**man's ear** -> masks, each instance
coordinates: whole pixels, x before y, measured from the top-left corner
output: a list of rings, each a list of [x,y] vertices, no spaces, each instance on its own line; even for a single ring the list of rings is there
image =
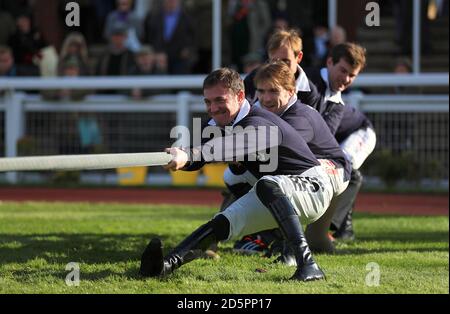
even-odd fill
[[[303,58],[303,53],[304,52],[300,51],[297,57],[297,64],[300,64]]]
[[[246,91],[243,90],[239,91],[237,95],[239,104],[241,104],[245,99],[245,92]]]
[[[327,60],[326,64],[327,62],[327,67],[329,68],[333,66],[334,65],[332,57],[328,57]]]

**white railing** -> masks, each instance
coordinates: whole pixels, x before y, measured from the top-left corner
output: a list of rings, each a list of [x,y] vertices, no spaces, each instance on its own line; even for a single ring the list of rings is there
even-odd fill
[[[441,112],[448,112],[449,99],[448,95],[400,95],[365,95],[359,92],[354,92],[345,97],[344,95],[344,101],[358,108],[364,112],[409,112],[413,113],[424,112],[430,113]]]
[[[67,88],[74,89],[127,89],[138,88],[161,89],[178,89],[182,90],[191,89],[201,89],[205,75],[165,76],[132,77],[88,77],[73,79],[75,78],[34,78],[30,77],[26,78],[0,78],[0,90],[7,90],[11,91],[20,90],[46,90]],[[404,86],[449,86],[449,77],[448,73],[433,73],[397,75],[387,74],[360,74],[353,84],[354,87]]]

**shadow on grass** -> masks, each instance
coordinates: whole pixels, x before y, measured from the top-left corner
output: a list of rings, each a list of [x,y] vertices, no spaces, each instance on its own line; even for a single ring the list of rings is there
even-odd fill
[[[449,231],[408,231],[398,232],[388,231],[386,232],[378,232],[370,234],[363,234],[360,236],[357,235],[357,239],[360,241],[383,241],[400,242],[404,243],[408,242],[429,243],[444,242],[449,243]]]
[[[374,253],[415,252],[423,253],[432,252],[448,252],[449,235],[448,231],[431,231],[427,232],[421,231],[415,232],[393,232],[375,233],[358,236],[356,241],[352,243],[342,244],[338,244],[336,254],[341,255],[370,254]],[[379,243],[379,247],[364,248],[364,243],[377,242]],[[439,243],[440,247],[435,246]],[[385,244],[382,242],[390,242]],[[393,243],[396,247],[392,247]]]
[[[70,234],[52,233],[52,234],[18,235],[0,234],[0,265],[11,263],[23,263],[35,259],[43,259],[50,263],[59,263],[80,262],[89,264],[102,263],[111,263],[126,262],[134,260],[139,260],[142,252],[150,239],[158,235],[152,234],[137,235],[125,234]],[[160,237],[164,240],[164,236]]]
[[[52,233],[54,234],[18,235],[0,234],[0,265],[12,264],[25,264],[22,269],[11,271],[17,281],[27,282],[33,279],[37,274],[41,277],[49,276],[55,278],[64,279],[69,272],[64,269],[56,270],[54,264],[60,264],[65,265],[71,262],[80,263],[82,268],[86,265],[93,266],[92,270],[83,269],[82,274],[83,280],[97,281],[116,276],[130,280],[138,280],[143,279],[138,273],[139,269],[137,265],[128,266],[123,272],[110,269],[108,265],[97,265],[101,270],[95,270],[95,264],[108,264],[132,262],[139,262],[143,251],[150,239],[156,236],[155,234],[136,235],[126,234],[66,234]],[[40,259],[44,260],[51,265],[43,268],[37,265],[35,270],[29,262]],[[164,235],[160,239],[165,240]],[[170,246],[164,250],[170,250]]]
[[[122,272],[110,270],[86,271],[81,265],[80,274],[80,280],[85,281],[98,281],[110,279],[115,277],[119,277],[128,280],[144,280],[145,278],[141,277],[138,272],[139,271],[138,267],[132,267]],[[56,278],[63,281],[65,280],[69,273],[69,271],[62,269],[63,270],[47,269],[32,269],[28,268],[26,269],[16,270],[11,272],[15,280],[24,283],[29,282],[35,280],[37,274],[41,278],[49,277]]]

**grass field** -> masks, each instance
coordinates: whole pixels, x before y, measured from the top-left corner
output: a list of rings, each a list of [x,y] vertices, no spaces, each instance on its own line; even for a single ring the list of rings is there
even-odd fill
[[[316,255],[316,259],[327,275],[327,281],[307,283],[287,281],[295,269],[272,264],[271,259],[254,256],[242,256],[232,253],[231,244],[221,245],[220,260],[198,260],[184,266],[167,279],[141,279],[137,274],[141,252],[150,238],[156,235],[161,236],[169,249],[214,214],[215,208],[197,207],[104,204],[42,203],[5,203],[0,203],[0,293],[214,293],[286,293],[290,294],[329,293],[449,293],[449,217],[414,217],[355,214],[355,227],[359,241],[352,244],[339,246],[339,253],[335,255]],[[65,279],[72,269],[66,270],[66,265],[71,262],[79,263],[80,269],[80,286],[67,286]],[[371,262],[379,266],[379,286],[366,285],[366,277],[371,279],[378,269],[370,268]],[[265,273],[256,272],[257,268],[267,269]]]

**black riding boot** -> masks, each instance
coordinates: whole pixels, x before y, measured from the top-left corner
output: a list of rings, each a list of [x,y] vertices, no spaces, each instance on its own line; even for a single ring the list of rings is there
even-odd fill
[[[349,241],[354,241],[355,237],[353,227],[352,218],[353,210],[351,209],[348,213],[344,221],[339,228],[332,236],[336,239],[344,242]]]
[[[316,263],[313,258],[307,242],[298,216],[290,201],[284,194],[276,183],[266,180],[259,180],[256,186],[257,194],[261,201],[268,208],[279,225],[280,229],[295,257],[297,265],[297,269],[291,279],[303,281],[308,281],[324,279],[325,275]]]
[[[224,239],[228,238],[229,222],[223,215],[219,215],[211,221],[197,229],[183,241],[165,257],[163,255],[163,246],[161,240],[157,238],[152,239],[146,248],[141,258],[140,275],[147,277],[163,277],[168,275],[176,269],[189,262],[202,256],[204,251],[212,244]]]
[[[354,234],[352,222],[352,215],[355,202],[363,181],[363,176],[359,170],[352,170],[351,177],[349,184],[346,190],[338,196],[337,195],[335,211],[332,219],[331,226],[331,230],[336,231],[333,235],[334,239],[348,241],[354,240]]]
[[[295,255],[290,245],[288,245],[286,241],[283,241],[283,247],[281,253],[281,255],[275,259],[275,263],[281,263],[287,266],[297,266],[296,256]]]

